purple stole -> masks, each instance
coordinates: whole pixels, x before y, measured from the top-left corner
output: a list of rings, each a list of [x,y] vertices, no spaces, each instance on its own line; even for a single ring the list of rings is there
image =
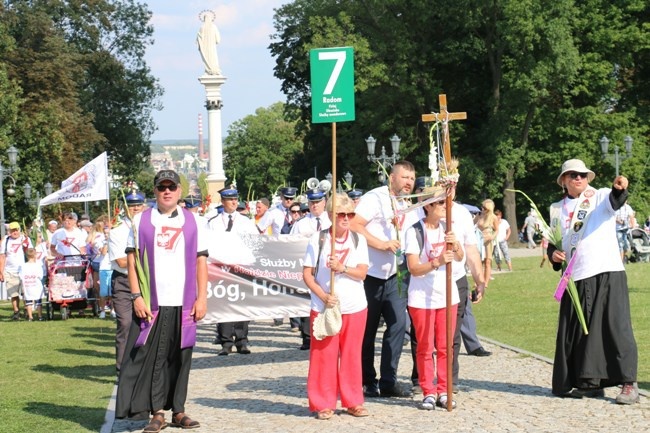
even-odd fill
[[[192,213],[181,207],[185,220],[182,229],[185,245],[184,259],[185,263],[185,276],[182,312],[181,343],[181,349],[193,347],[196,341],[196,323],[190,314],[197,297],[197,256],[198,232],[195,218]],[[146,258],[150,276],[150,308],[153,318],[150,322],[140,320],[140,334],[136,342],[135,347],[144,345],[156,319],[159,311],[156,286],[156,277],[154,256],[155,228],[151,221],[152,208],[142,212],[140,224],[138,230],[138,242],[140,259],[145,267],[145,251],[149,251]]]

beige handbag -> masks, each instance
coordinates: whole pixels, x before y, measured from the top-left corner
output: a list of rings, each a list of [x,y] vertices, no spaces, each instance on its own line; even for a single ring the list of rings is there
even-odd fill
[[[340,307],[340,303],[338,301],[335,306],[330,308],[325,308],[323,312],[319,313],[315,318],[313,322],[313,327],[312,336],[320,341],[329,336],[335,336],[340,332],[342,325],[342,319]]]

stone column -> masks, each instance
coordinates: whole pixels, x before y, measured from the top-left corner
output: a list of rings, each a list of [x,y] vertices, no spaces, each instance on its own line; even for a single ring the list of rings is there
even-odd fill
[[[208,187],[208,191],[211,196],[213,203],[220,202],[218,191],[224,187],[226,177],[223,166],[222,122],[221,121],[221,109],[223,106],[220,88],[225,82],[227,78],[222,75],[211,75],[205,74],[199,78],[200,83],[205,87],[206,93],[206,101],[205,106],[208,110],[209,158],[209,172],[207,177]]]

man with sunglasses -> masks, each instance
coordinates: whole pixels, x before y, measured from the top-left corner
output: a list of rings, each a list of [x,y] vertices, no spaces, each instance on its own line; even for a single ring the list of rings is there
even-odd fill
[[[154,191],[156,206],[135,215],[127,244],[127,267],[135,318],[132,324],[120,373],[115,412],[117,418],[126,418],[149,413],[153,416],[144,431],[159,431],[166,426],[164,410],[172,409],[171,426],[186,429],[198,428],[200,424],[185,413],[185,409],[193,349],[196,342],[197,324],[207,313],[208,253],[207,227],[199,221],[198,216],[177,205],[181,192],[179,175],[174,170],[161,170],[154,176]],[[142,286],[136,268],[148,269],[146,286]]]
[[[562,200],[552,204],[550,210],[550,222],[551,232],[560,231],[562,235],[561,245],[549,244],[547,253],[555,271],[560,271],[564,262],[571,263],[573,277],[588,329],[588,334],[584,333],[569,293],[565,291],[561,296],[555,356],[553,366],[552,393],[557,396],[578,398],[589,397],[604,397],[604,387],[622,385],[622,390],[616,398],[617,404],[634,404],[640,400],[637,383],[638,353],[631,322],[629,295],[625,270],[619,254],[615,228],[616,224],[615,212],[624,205],[628,195],[628,179],[623,176],[616,176],[610,188],[595,189],[588,184],[595,178],[595,173],[587,168],[582,160],[572,159],[563,163],[557,182],[563,189],[564,193]]]
[[[398,213],[408,207],[409,203],[403,196],[409,195],[413,189],[415,180],[415,169],[412,163],[405,161],[398,161],[393,165],[389,179],[389,185],[376,188],[366,193],[359,202],[356,208],[356,215],[350,224],[351,230],[361,234],[367,239],[370,265],[364,284],[364,288],[368,304],[368,312],[362,350],[362,362],[364,394],[368,397],[407,397],[412,394],[410,389],[399,385],[397,381],[397,371],[406,329],[407,289],[408,282],[405,277],[398,288],[397,267],[405,258],[400,252],[405,231],[417,221],[416,212]],[[381,353],[380,376],[378,381],[374,365],[375,349],[375,340],[381,317],[383,317],[387,328],[383,336]]]

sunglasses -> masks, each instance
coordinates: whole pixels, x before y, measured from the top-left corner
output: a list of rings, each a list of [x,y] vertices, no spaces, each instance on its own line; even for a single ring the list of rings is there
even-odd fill
[[[570,172],[566,174],[572,179],[576,179],[579,177],[583,179],[586,179],[588,176],[588,174],[586,173]]]
[[[346,217],[349,219],[353,219],[354,218],[356,214],[355,212],[350,212],[346,213],[344,212],[340,212],[342,213],[337,213],[337,217],[342,219]]]
[[[169,191],[173,192],[177,190],[178,189],[178,185],[173,184],[171,185],[160,185],[156,186],[157,191],[162,192],[163,192],[168,189]]]
[[[290,210],[291,213],[300,213],[302,212],[298,209],[299,210]]]

